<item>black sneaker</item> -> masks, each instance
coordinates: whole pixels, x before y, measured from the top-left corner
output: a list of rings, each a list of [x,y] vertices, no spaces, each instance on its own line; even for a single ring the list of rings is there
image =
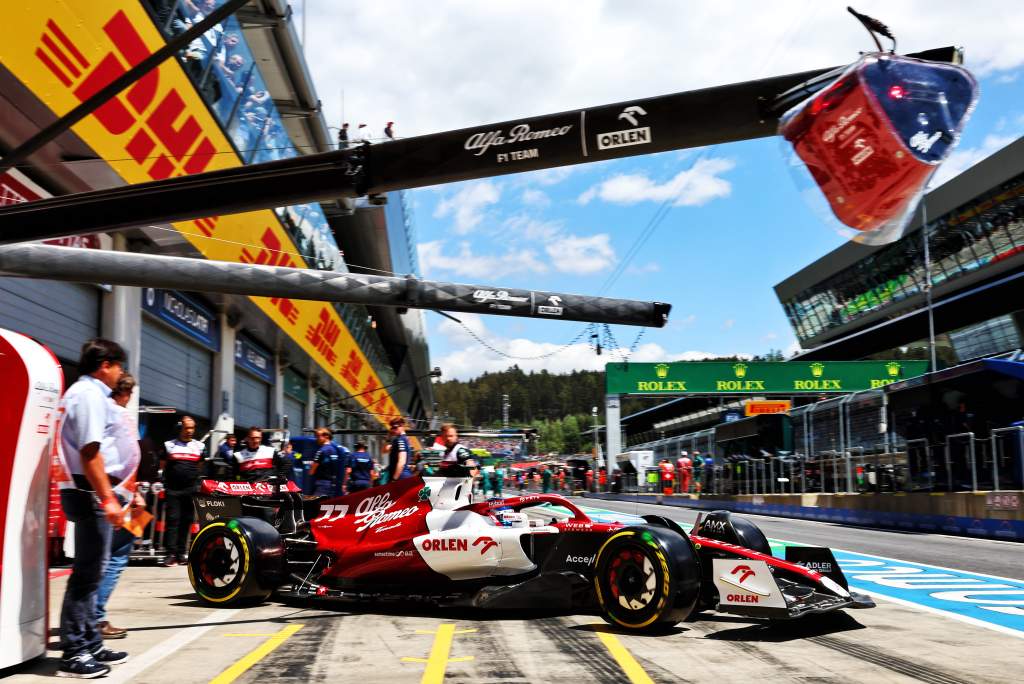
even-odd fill
[[[101,647],[93,652],[92,655],[97,662],[107,665],[120,664],[126,662],[129,658],[128,652],[116,651],[105,647]]]
[[[173,554],[169,554],[165,559],[160,565],[163,567],[176,567],[179,563],[177,557]]]
[[[110,667],[97,661],[93,654],[86,652],[77,655],[67,659],[62,659],[55,675],[59,677],[88,679],[102,677],[106,675],[111,671]]]

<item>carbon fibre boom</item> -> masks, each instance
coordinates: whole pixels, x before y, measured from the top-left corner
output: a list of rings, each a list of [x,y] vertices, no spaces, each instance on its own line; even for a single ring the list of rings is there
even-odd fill
[[[424,280],[409,276],[404,278],[283,267],[259,266],[200,259],[84,249],[37,244],[21,244],[0,247],[0,274],[58,280],[223,293],[406,308],[428,309],[520,317],[657,327],[665,326],[670,308],[670,304]]]
[[[830,69],[817,70],[456,130],[388,142],[128,186],[56,197],[0,208],[0,244],[93,233],[138,226],[389,191],[722,143],[775,135],[781,106],[814,93],[829,82],[820,77]],[[910,55],[940,61],[952,61],[958,53],[951,47]]]

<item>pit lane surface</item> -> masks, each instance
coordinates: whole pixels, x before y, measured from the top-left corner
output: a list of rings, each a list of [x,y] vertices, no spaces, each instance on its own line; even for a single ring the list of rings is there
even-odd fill
[[[270,603],[247,609],[210,609],[195,602],[184,568],[128,567],[110,603],[113,622],[131,629],[128,638],[109,644],[132,653],[130,662],[115,667],[107,682],[188,683],[345,681],[366,684],[378,682],[540,682],[571,678],[577,682],[748,682],[759,679],[777,682],[930,682],[946,684],[1019,681],[1024,662],[1024,640],[961,622],[901,604],[881,600],[877,609],[834,614],[826,619],[773,623],[705,613],[666,636],[640,636],[609,630],[597,616],[484,615],[475,611],[438,609],[422,605],[332,605],[330,610]],[[12,682],[50,682],[58,653],[52,650],[49,657],[9,677]],[[51,625],[56,625],[66,577],[54,579],[51,589]]]

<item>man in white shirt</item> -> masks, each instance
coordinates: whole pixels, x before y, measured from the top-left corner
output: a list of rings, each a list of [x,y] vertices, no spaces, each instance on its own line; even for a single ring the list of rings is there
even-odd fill
[[[117,416],[107,398],[121,376],[126,359],[125,351],[115,342],[97,338],[84,343],[78,366],[81,376],[67,391],[61,403],[62,419],[59,435],[62,460],[72,478],[61,489],[61,504],[67,519],[74,522],[75,559],[62,604],[60,627],[63,655],[57,674],[64,677],[93,678],[109,674],[111,664],[126,662],[129,654],[104,648],[94,614],[97,592],[105,565],[109,557],[113,529],[122,527],[123,509],[112,488],[121,481],[115,476],[108,476],[106,459],[100,448],[105,438],[114,432]]]
[[[113,433],[105,436],[101,446],[108,476],[120,480],[120,484],[114,487],[114,492],[122,506],[131,504],[132,513],[145,509],[145,502],[136,490],[136,475],[141,457],[138,436],[137,411],[129,412],[126,408],[131,399],[136,383],[134,377],[128,373],[124,373],[113,389],[108,401],[112,402],[117,419]],[[113,625],[107,620],[106,607],[108,600],[129,560],[135,537],[128,529],[123,528],[113,531],[110,557],[98,590],[96,601],[96,618],[99,631],[104,640],[126,638],[127,630]]]

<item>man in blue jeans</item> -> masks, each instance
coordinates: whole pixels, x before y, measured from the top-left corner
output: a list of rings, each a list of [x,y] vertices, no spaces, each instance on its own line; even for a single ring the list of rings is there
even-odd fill
[[[134,479],[141,456],[139,447],[137,420],[126,409],[136,383],[134,377],[126,372],[118,381],[111,393],[109,400],[116,404],[118,419],[114,434],[106,436],[100,446],[101,452],[111,459],[107,466],[108,475],[121,476],[122,484],[114,488],[114,492],[122,506],[131,502],[133,512],[145,509],[145,501],[134,489]],[[113,531],[111,553],[97,593],[96,604],[96,622],[103,640],[125,638],[128,630],[112,625],[106,618],[106,604],[128,562],[135,538],[131,532],[123,528]]]
[[[84,344],[78,366],[81,376],[66,392],[61,404],[63,416],[59,436],[63,461],[71,480],[62,484],[61,503],[67,519],[74,523],[75,556],[72,572],[68,580],[61,610],[60,627],[63,655],[57,673],[61,677],[94,678],[110,673],[110,665],[127,661],[129,654],[105,648],[95,620],[96,597],[104,567],[109,557],[113,529],[122,527],[123,509],[112,488],[121,481],[116,477],[108,476],[107,467],[118,459],[112,455],[109,463],[99,447],[105,438],[114,432],[117,416],[108,397],[123,373],[127,355],[117,343],[95,337]]]

